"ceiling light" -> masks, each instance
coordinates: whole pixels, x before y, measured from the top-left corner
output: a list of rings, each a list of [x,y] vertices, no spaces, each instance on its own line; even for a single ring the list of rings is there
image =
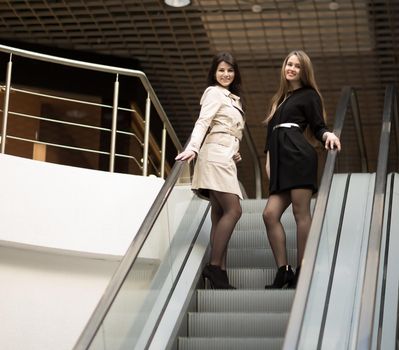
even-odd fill
[[[257,4],[253,4],[255,5],[252,5],[252,11],[255,13],[261,13],[262,11],[262,6]]]
[[[165,4],[172,7],[183,7],[189,5],[191,2],[191,0],[164,0]]]
[[[331,1],[329,4],[329,9],[333,11],[335,11],[339,9],[339,4],[335,1]]]

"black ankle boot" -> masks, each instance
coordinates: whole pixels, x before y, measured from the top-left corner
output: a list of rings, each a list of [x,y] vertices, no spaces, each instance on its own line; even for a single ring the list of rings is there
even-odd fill
[[[288,288],[292,282],[294,278],[294,274],[290,265],[282,265],[278,270],[272,285],[267,285],[266,284],[265,289],[279,289]]]
[[[229,286],[229,289],[236,289],[235,287],[230,284],[228,276],[227,271],[222,269],[221,271],[222,271],[225,276],[226,279]]]
[[[235,287],[230,286],[228,282],[227,276],[219,266],[208,264],[210,265],[206,265],[202,273],[204,278],[209,280],[211,288],[214,289],[232,289]]]
[[[288,287],[289,288],[295,289],[296,288],[300,273],[301,266],[298,266],[295,271],[295,273],[294,277]]]

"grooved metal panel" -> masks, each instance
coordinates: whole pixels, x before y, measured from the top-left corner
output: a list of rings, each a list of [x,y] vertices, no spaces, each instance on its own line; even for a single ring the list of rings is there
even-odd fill
[[[198,290],[197,304],[198,312],[221,312],[225,311],[234,312],[252,312],[256,313],[261,312],[289,312],[291,308],[295,290],[239,290],[235,291],[223,290]]]
[[[198,337],[194,338],[179,338],[179,350],[240,350],[244,349],[249,350],[281,350],[283,343],[283,338],[247,338],[243,339],[237,338],[203,338]]]
[[[276,273],[276,267],[263,268],[259,268],[255,267],[249,268],[242,267],[240,268],[228,268],[227,273],[228,271],[229,278],[232,285],[239,289],[264,289],[264,286],[272,284]]]
[[[285,332],[286,326],[288,321],[289,313],[269,313],[265,314],[253,313],[189,313],[189,328],[188,332],[190,337],[224,337],[228,336],[237,337],[283,337]]]
[[[273,255],[271,249],[260,248],[256,249],[228,249],[227,256],[227,262],[229,267],[269,267],[271,268],[275,267],[275,263]],[[287,253],[288,263],[295,266],[296,256],[296,249],[287,249]]]
[[[233,233],[229,242],[229,248],[270,248],[269,242],[267,236],[265,228],[263,231],[237,231]],[[287,248],[293,249],[296,248],[296,235],[291,234],[287,234],[286,238]]]
[[[295,292],[293,289],[277,290],[264,290],[265,285],[271,285],[277,272],[272,252],[268,246],[267,239],[264,235],[264,225],[260,218],[266,202],[262,200],[243,200],[242,205],[244,214],[240,221],[240,228],[234,232],[233,237],[240,238],[230,242],[227,259],[227,272],[231,284],[237,288],[236,290],[225,290],[197,289],[196,310],[188,313],[187,324],[188,329],[186,337],[178,337],[178,349],[219,349],[281,349],[284,335]],[[290,209],[284,216],[284,224],[292,227],[294,219]],[[262,230],[252,231],[252,222],[256,218],[263,226]],[[296,261],[296,248],[288,249],[289,261]],[[292,244],[296,233],[291,230],[288,235]],[[205,289],[210,287],[205,283]],[[261,242],[261,246],[255,246]]]
[[[262,215],[263,207],[261,207],[258,213],[244,213],[237,224],[235,229],[236,231],[251,230],[265,231],[265,228]],[[292,231],[293,227],[294,229],[292,218],[291,219],[292,213],[289,207],[283,215],[281,219],[282,224],[287,228],[287,231]]]

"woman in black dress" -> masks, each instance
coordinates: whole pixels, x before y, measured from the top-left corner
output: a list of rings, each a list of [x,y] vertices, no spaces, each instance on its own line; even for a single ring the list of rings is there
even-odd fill
[[[290,287],[295,288],[299,275],[300,267],[311,222],[310,204],[312,195],[317,192],[317,154],[312,145],[308,142],[303,133],[307,127],[315,137],[324,144],[326,149],[341,148],[339,139],[335,134],[328,131],[325,122],[325,112],[321,95],[317,87],[311,62],[306,53],[298,50],[290,53],[284,60],[281,71],[280,84],[278,90],[271,100],[270,110],[265,121],[267,125],[267,140],[265,150],[267,155],[266,172],[270,180],[269,191],[269,197],[263,213],[263,218],[278,270],[272,285],[265,285],[265,289]],[[280,220],[282,215],[291,203],[297,227],[297,266],[295,275],[287,260],[285,232]]]

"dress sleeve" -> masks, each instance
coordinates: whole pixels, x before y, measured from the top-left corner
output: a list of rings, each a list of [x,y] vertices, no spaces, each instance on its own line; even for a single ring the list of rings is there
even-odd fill
[[[306,117],[308,121],[310,127],[315,137],[324,144],[322,137],[324,133],[328,131],[323,116],[323,112],[321,99],[319,95],[318,95],[316,91],[312,90],[306,103],[305,108]]]
[[[202,142],[211,123],[214,117],[220,108],[222,104],[222,99],[220,94],[215,87],[208,87],[205,91],[201,99],[201,108],[199,116],[196,122],[193,130],[191,136],[190,141],[185,150],[191,150],[198,153],[201,146]]]

